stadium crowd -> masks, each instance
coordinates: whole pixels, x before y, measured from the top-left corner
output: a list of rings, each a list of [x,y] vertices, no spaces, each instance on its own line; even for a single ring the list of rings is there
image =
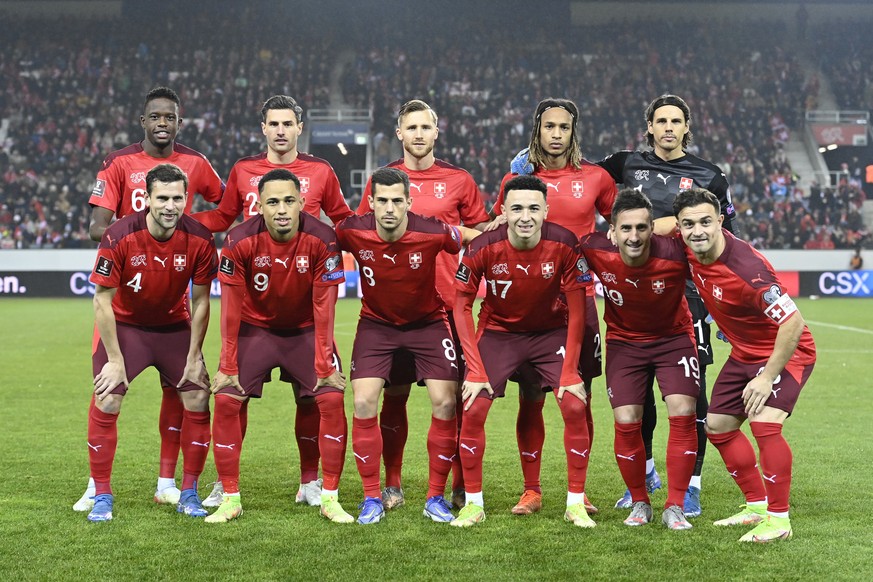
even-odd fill
[[[813,192],[800,191],[783,149],[790,131],[799,129],[804,109],[815,105],[818,80],[806,83],[794,53],[784,49],[789,33],[778,23],[749,22],[727,35],[714,35],[698,22],[675,20],[652,33],[624,23],[572,29],[579,42],[572,46],[534,30],[526,44],[517,43],[510,35],[472,23],[463,24],[451,35],[416,42],[416,32],[384,23],[360,32],[350,64],[337,67],[350,40],[301,31],[292,38],[270,33],[282,23],[266,22],[247,11],[237,20],[187,21],[184,32],[168,21],[158,42],[147,31],[124,21],[40,22],[40,43],[35,43],[27,25],[12,28],[2,39],[0,118],[7,121],[0,130],[0,245],[5,248],[89,246],[87,198],[104,155],[137,139],[136,116],[144,90],[164,83],[180,93],[186,125],[179,140],[205,154],[224,179],[235,160],[258,151],[262,142],[256,111],[265,96],[281,92],[295,96],[306,109],[329,106],[333,89],[341,90],[345,104],[374,110],[374,133],[391,136],[398,105],[413,95],[427,99],[441,115],[440,157],[470,171],[491,205],[514,153],[523,146],[536,101],[551,94],[576,99],[582,113],[579,132],[584,155],[594,162],[617,150],[645,148],[644,106],[653,96],[667,91],[684,96],[694,112],[692,153],[713,161],[727,173],[744,235],[759,248],[851,248],[862,235],[858,190],[850,183]],[[832,70],[837,95],[865,94],[866,74],[860,57]],[[245,40],[233,32],[239,26],[256,26],[264,33]],[[377,162],[390,162],[386,139],[378,139]],[[343,72],[338,84],[330,84],[334,68]],[[657,39],[666,33],[673,41],[666,46]],[[345,192],[350,200],[360,193]]]

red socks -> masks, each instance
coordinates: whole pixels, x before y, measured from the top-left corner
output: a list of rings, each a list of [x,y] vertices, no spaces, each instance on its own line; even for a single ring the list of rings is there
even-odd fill
[[[739,429],[727,433],[717,434],[708,434],[709,441],[717,448],[723,459],[728,471],[742,491],[746,502],[762,502],[766,500],[767,494],[759,471],[757,466],[755,452],[748,438]]]
[[[768,501],[768,511],[776,513],[789,512],[789,500],[793,455],[790,447],[782,434],[782,425],[778,423],[756,422],[750,422],[751,431],[757,442],[760,454],[760,464],[763,475]]]
[[[568,479],[568,492],[573,493],[583,493],[585,485],[590,456],[588,429],[585,410],[587,408],[586,404],[572,394],[565,394],[559,405],[564,423],[564,446],[567,459]]]
[[[380,474],[380,462],[382,450],[382,436],[378,426],[377,417],[362,419],[353,416],[352,442],[357,469],[362,479],[365,497],[375,497],[381,499]]]
[[[524,482],[524,490],[531,490],[541,493],[541,484],[540,479],[542,450],[545,439],[545,430],[543,416],[543,409],[545,401],[527,400],[520,396],[516,428],[516,434]]]
[[[347,424],[342,393],[334,392],[327,392],[316,396],[316,401],[320,423],[318,443],[322,465],[323,483],[323,489],[332,490],[337,490],[345,459],[347,438]]]
[[[460,458],[460,452],[459,443],[457,438],[460,434],[462,423],[464,402],[459,389],[456,398],[456,420],[457,424],[455,450],[455,456],[452,465],[452,490],[455,491],[465,489],[462,464]]]
[[[306,483],[318,479],[318,466],[320,457],[318,437],[320,417],[318,407],[314,399],[298,399],[296,404],[295,433],[300,459],[300,468],[301,472],[300,483]]]
[[[246,407],[243,402],[219,393],[215,398],[213,426],[213,449],[214,459],[219,479],[222,483],[226,493],[239,493],[240,456],[243,439],[241,427],[241,410]]]
[[[429,498],[437,495],[443,496],[449,472],[452,467],[456,457],[457,440],[457,421],[455,417],[448,420],[439,419],[432,416],[431,423],[427,438],[427,447],[429,459],[429,486],[427,496]]]
[[[117,414],[107,414],[97,408],[92,397],[89,411],[87,441],[89,457],[90,473],[95,482],[96,495],[112,493],[110,482],[113,462],[117,446]]]
[[[463,468],[465,484],[467,493],[478,493],[482,491],[482,477],[483,469],[482,462],[486,443],[485,428],[485,422],[492,403],[490,399],[477,396],[469,410],[465,411],[464,420],[461,430],[459,442],[460,455]]]
[[[162,397],[159,417],[160,451],[160,459],[159,478],[174,478],[180,449],[181,435],[184,407],[178,392],[176,388],[171,386],[162,386]]]
[[[666,459],[668,495],[665,507],[676,505],[683,507],[685,494],[693,472],[697,457],[697,439],[696,414],[685,416],[669,416],[670,429],[668,438]]]
[[[385,486],[401,487],[401,473],[404,449],[408,436],[408,419],[406,406],[410,393],[400,394],[390,394],[386,392],[383,398],[382,408],[379,417],[379,426],[381,433],[383,445],[382,456],[385,468]]]
[[[196,488],[196,482],[204,468],[209,449],[210,437],[210,411],[197,412],[184,410],[181,435],[183,458],[183,475],[182,490]]]
[[[631,423],[615,423],[614,451],[619,469],[634,502],[643,501],[650,502],[646,486],[646,461],[645,448],[641,431],[642,421]]]

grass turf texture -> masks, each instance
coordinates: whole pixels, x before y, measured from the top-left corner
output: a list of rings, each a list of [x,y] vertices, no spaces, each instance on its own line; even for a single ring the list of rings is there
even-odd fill
[[[293,434],[294,403],[289,385],[274,382],[266,386],[264,398],[251,404],[249,428],[242,460],[243,517],[231,524],[210,526],[152,502],[158,462],[157,418],[160,399],[156,372],[148,370],[132,383],[119,423],[119,445],[114,471],[115,521],[93,525],[70,507],[83,491],[87,475],[86,414],[90,392],[91,302],[84,300],[3,299],[0,304],[5,333],[0,341],[4,434],[0,446],[7,476],[0,497],[0,571],[5,579],[298,579],[327,580],[410,579],[483,580],[604,579],[858,579],[873,560],[867,503],[873,496],[869,430],[873,408],[870,393],[873,310],[861,299],[799,300],[818,344],[818,365],[785,429],[795,458],[792,503],[793,540],[768,546],[736,543],[747,528],[714,528],[710,522],[736,512],[743,499],[714,448],[709,445],[703,477],[703,514],[687,532],[668,532],[659,522],[666,489],[654,493],[655,524],[632,529],[621,524],[628,511],[611,509],[624,488],[612,454],[612,421],[602,376],[594,384],[595,441],[586,492],[601,510],[594,530],[577,529],[562,520],[566,492],[560,416],[553,399],[546,407],[547,439],[543,459],[544,509],[534,516],[516,517],[509,512],[522,490],[514,431],[517,402],[514,388],[492,408],[487,426],[488,448],[485,459],[486,522],[466,531],[431,522],[421,516],[427,481],[425,438],[431,410],[424,389],[415,389],[409,403],[410,435],[403,474],[407,506],[388,513],[384,522],[376,526],[334,525],[319,517],[317,509],[293,504],[299,473]],[[337,341],[347,369],[359,303],[344,299],[337,310]],[[339,498],[354,515],[362,493],[350,446]],[[205,352],[209,370],[215,372],[219,350],[218,302],[214,302]],[[661,404],[656,444],[656,463],[663,479],[667,418]],[[216,473],[210,456],[200,489],[204,497]],[[727,353],[727,346],[719,342],[710,385]],[[346,399],[347,414],[352,417],[351,394]]]

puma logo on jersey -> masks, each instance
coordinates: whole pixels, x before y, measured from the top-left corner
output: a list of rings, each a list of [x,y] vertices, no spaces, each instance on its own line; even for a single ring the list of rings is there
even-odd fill
[[[290,257],[286,257],[285,259],[274,258],[274,263],[279,263],[283,265],[286,269],[288,268],[288,264],[287,263]]]
[[[696,275],[699,279],[701,282],[701,286],[705,287],[705,280],[698,272]]]
[[[525,272],[526,276],[528,273],[528,272],[530,265],[524,267],[519,264],[516,264],[516,268]]]
[[[626,278],[625,281],[626,282],[632,285],[636,288],[638,288],[638,285],[639,279],[635,280],[632,280],[628,278]]]
[[[547,189],[550,188],[554,188],[555,191],[558,192],[560,182],[554,184],[550,183],[547,183]]]
[[[660,173],[658,173],[656,177],[660,179],[666,186],[667,182],[671,176],[664,176]]]
[[[410,183],[410,189],[414,188],[415,189],[419,191],[420,194],[421,192],[421,188],[423,184],[423,183],[418,184],[411,182]]]
[[[390,260],[392,263],[396,265],[396,256],[398,255],[394,254],[393,256],[389,256],[389,255],[383,253],[383,258],[386,259]]]
[[[156,256],[154,256],[153,259],[161,264],[162,264],[163,267],[166,267],[166,262],[167,258],[162,259]]]

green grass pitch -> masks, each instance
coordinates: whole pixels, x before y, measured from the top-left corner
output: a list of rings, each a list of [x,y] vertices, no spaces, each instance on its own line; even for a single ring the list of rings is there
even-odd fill
[[[517,405],[514,388],[492,408],[487,427],[488,447],[485,459],[486,523],[465,531],[430,522],[421,516],[427,478],[425,438],[430,412],[425,390],[415,390],[409,403],[410,433],[403,476],[407,506],[391,513],[377,527],[337,526],[319,517],[317,510],[292,503],[299,474],[293,434],[294,403],[289,385],[268,383],[263,400],[253,402],[242,464],[244,517],[225,525],[210,526],[152,502],[158,459],[157,421],[159,402],[157,374],[151,369],[133,381],[119,423],[119,447],[114,471],[115,521],[94,525],[70,508],[83,490],[88,472],[85,442],[93,316],[89,300],[3,299],[0,303],[3,324],[0,375],[3,426],[0,461],[7,468],[0,493],[0,573],[7,580],[160,580],[381,580],[430,579],[453,580],[674,580],[854,580],[868,577],[873,559],[869,503],[873,496],[871,459],[873,311],[867,301],[847,299],[798,301],[818,344],[818,365],[784,431],[794,451],[792,518],[795,533],[792,541],[761,547],[736,543],[745,529],[714,528],[710,522],[735,512],[743,499],[713,447],[708,447],[703,479],[703,513],[686,532],[669,532],[659,524],[632,529],[621,524],[627,512],[611,509],[624,488],[612,454],[612,421],[602,377],[593,384],[596,432],[586,492],[600,509],[596,529],[581,530],[564,522],[565,478],[560,416],[553,400],[546,407],[547,438],[543,467],[544,509],[537,515],[519,518],[508,513],[522,489],[514,432]],[[337,341],[347,368],[359,302],[342,299],[337,314]],[[352,514],[363,493],[349,448],[339,499]],[[214,302],[205,354],[211,372],[216,371],[219,349],[218,302]],[[667,414],[662,407],[656,440],[656,461],[663,477]],[[728,351],[721,343],[709,375],[711,383]],[[202,482],[204,495],[216,473],[210,457]],[[652,497],[656,509],[665,501],[663,489]],[[346,400],[349,419],[352,413],[350,394]]]

